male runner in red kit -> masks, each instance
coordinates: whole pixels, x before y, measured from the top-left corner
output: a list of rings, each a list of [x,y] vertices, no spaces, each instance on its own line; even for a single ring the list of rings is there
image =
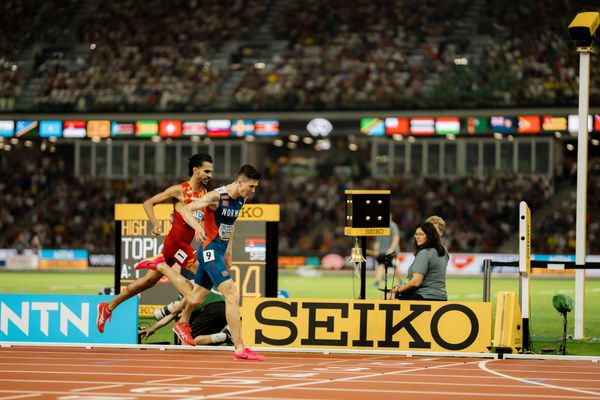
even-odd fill
[[[162,203],[172,203],[174,207],[173,225],[164,242],[162,254],[150,259],[155,263],[164,263],[171,267],[176,264],[193,272],[197,269],[198,263],[196,256],[196,250],[190,246],[194,237],[195,231],[184,221],[179,212],[180,208],[189,203],[198,199],[206,193],[206,187],[212,177],[213,169],[212,156],[201,153],[193,156],[189,159],[188,168],[190,177],[188,181],[172,186],[145,201],[143,207],[153,226],[152,234],[156,236],[161,234],[160,225],[153,211],[154,205]],[[109,302],[103,302],[98,304],[97,327],[100,332],[104,332],[106,322],[110,320],[113,311],[119,304],[153,286],[164,276],[161,272],[149,269],[146,274],[129,285],[117,296]],[[202,221],[202,212],[198,210],[194,217]],[[149,261],[150,258],[139,263],[138,265]]]

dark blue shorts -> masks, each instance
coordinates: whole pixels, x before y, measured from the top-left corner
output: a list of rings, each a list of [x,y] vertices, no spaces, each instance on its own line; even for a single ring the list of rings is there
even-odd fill
[[[209,290],[214,286],[216,288],[224,281],[231,279],[228,269],[224,261],[224,257],[227,246],[227,242],[223,242],[217,238],[203,247],[202,245],[198,247],[197,254],[199,265],[195,275],[194,282],[199,285]]]

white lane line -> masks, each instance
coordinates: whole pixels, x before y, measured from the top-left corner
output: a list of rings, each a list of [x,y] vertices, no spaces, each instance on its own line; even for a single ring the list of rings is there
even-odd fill
[[[70,391],[75,392],[81,392],[94,390],[101,389],[115,388],[125,386],[122,384],[114,384],[110,385],[103,385],[94,387],[90,387],[78,389],[73,389]]]
[[[349,361],[350,360],[341,359],[340,360],[336,360],[320,362],[314,365],[325,365],[338,363],[345,362]]]
[[[4,400],[23,399],[25,398],[38,397],[42,395],[41,393],[32,393],[33,394],[14,395],[16,396],[3,397],[0,399]]]
[[[522,383],[536,385],[552,389],[564,390],[569,391],[580,393],[593,395],[600,396],[600,393],[591,391],[572,388],[567,387],[548,384],[532,380],[515,377],[496,371],[492,370],[487,367],[487,363],[495,360],[488,360],[479,362],[479,368],[489,373],[508,379],[515,380]]]
[[[324,379],[316,381],[289,384],[278,386],[267,386],[267,387],[251,389],[205,396],[206,399],[213,398],[217,398],[235,396],[246,394],[262,392],[274,390],[289,389],[308,386],[325,383],[331,384],[331,383],[348,381],[360,379],[364,379],[374,377],[379,377],[383,375],[399,375],[404,373],[443,368],[453,366],[478,363],[480,361],[475,361],[471,362],[462,362],[430,367],[423,367],[400,371],[395,371],[379,373],[373,373],[343,378],[331,379]]]
[[[100,384],[108,386],[112,385],[123,386],[139,386],[144,385],[161,387],[165,385],[160,383],[142,382],[127,382],[116,384],[113,382],[86,381],[84,380],[52,380],[30,379],[0,379],[0,382],[7,382],[30,383],[39,383],[74,384],[89,385],[96,384]],[[202,385],[194,384],[189,384],[185,386],[192,387],[202,387]],[[0,393],[2,390],[0,387]],[[90,390],[88,389],[82,389],[85,390]]]
[[[188,379],[192,379],[195,377],[193,376],[184,376],[180,377],[168,378],[163,379],[153,380],[147,381],[146,384],[156,384],[160,383],[169,382],[180,380]]]
[[[254,372],[254,370],[251,370],[247,369],[245,370],[238,370],[230,372],[222,373],[219,372],[214,375],[218,376],[230,375],[241,374],[250,372]]]
[[[280,370],[294,368],[301,368],[305,366],[305,364],[300,364],[298,365],[284,365],[286,366],[268,368],[269,371],[276,370]]]

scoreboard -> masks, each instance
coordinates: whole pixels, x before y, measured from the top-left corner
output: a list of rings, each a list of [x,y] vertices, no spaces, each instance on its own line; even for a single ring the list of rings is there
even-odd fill
[[[277,297],[277,244],[279,213],[279,204],[245,204],[235,224],[235,232],[232,244],[232,265],[230,271],[232,278],[239,288],[240,302],[245,297]],[[153,207],[161,228],[161,236],[151,235],[152,225],[145,213],[142,204],[115,204],[115,289],[117,293],[145,274],[146,270],[135,270],[134,265],[144,259],[161,253],[164,240],[171,227],[171,216],[173,205],[163,204]],[[151,316],[154,310],[176,299],[178,293],[164,276],[158,284],[140,294],[140,316]],[[197,248],[198,244],[193,242],[192,247]]]

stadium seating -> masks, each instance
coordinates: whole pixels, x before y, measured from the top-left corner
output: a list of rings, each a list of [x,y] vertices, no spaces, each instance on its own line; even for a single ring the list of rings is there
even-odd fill
[[[577,54],[565,28],[578,11],[597,5],[592,1],[565,3],[545,0],[540,3],[529,1],[515,7],[506,0],[492,2],[456,0],[441,3],[431,0],[359,1],[350,8],[340,0],[281,1],[251,0],[212,2],[207,0],[100,3],[72,1],[65,7],[54,2],[33,1],[17,5],[10,1],[3,4],[2,25],[8,28],[0,43],[0,81],[7,100],[0,101],[0,108],[30,111],[195,111],[221,109],[258,110],[381,109],[574,106],[577,92]],[[33,73],[11,71],[15,57],[26,57],[37,67]],[[591,103],[600,101],[600,74],[592,74]],[[63,47],[60,59],[48,54],[57,39]],[[55,20],[70,20],[59,29]],[[13,22],[27,19],[27,26]],[[28,83],[31,90],[22,93]]]

